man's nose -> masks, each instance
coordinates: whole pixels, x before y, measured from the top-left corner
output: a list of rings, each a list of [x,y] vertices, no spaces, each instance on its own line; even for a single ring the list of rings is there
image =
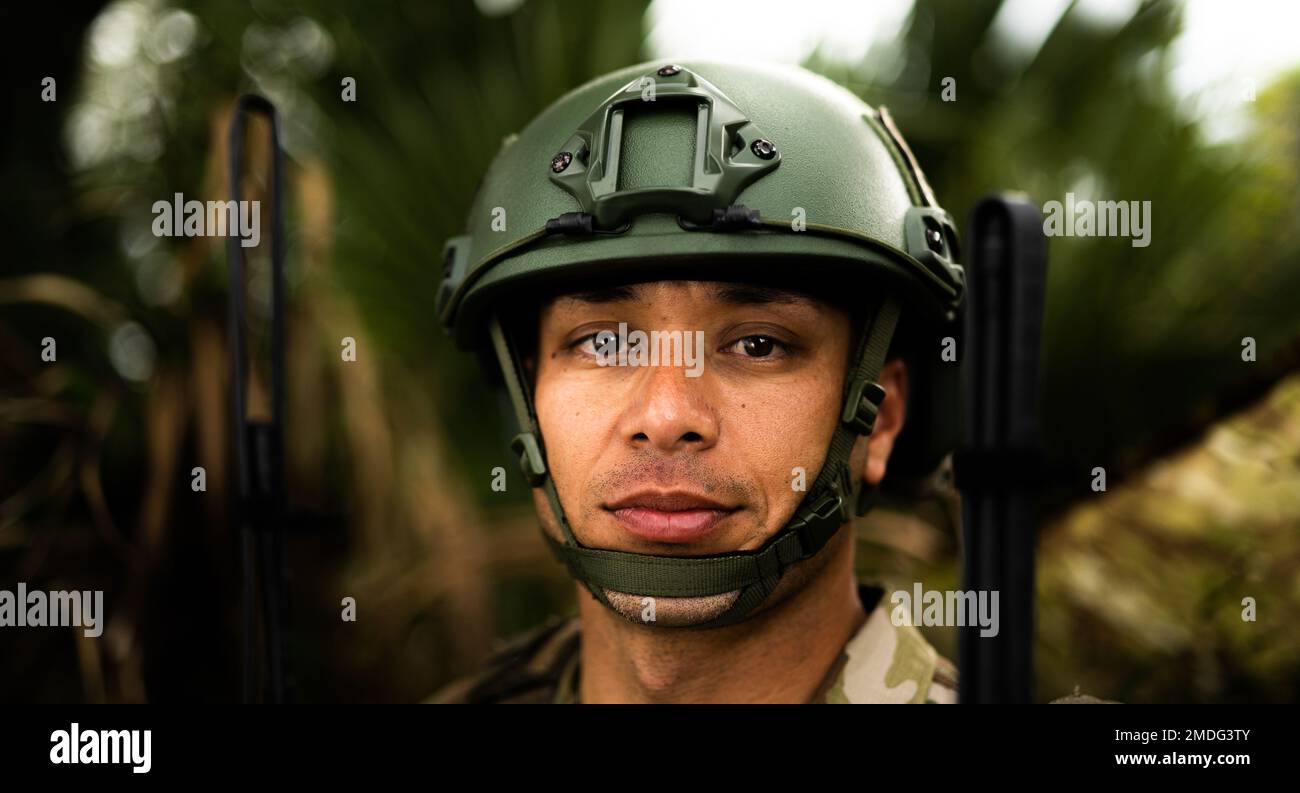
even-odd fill
[[[699,451],[712,447],[717,442],[718,426],[717,417],[707,398],[707,377],[686,377],[686,369],[680,366],[651,366],[645,368],[638,379],[633,403],[625,410],[620,423],[620,434],[636,447],[666,452]]]

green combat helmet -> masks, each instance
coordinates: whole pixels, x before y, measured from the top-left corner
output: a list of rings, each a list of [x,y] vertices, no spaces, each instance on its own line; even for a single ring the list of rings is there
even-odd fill
[[[565,542],[545,536],[554,553],[600,602],[613,609],[605,591],[652,597],[697,597],[737,593],[730,608],[708,625],[735,623],[764,601],[788,567],[817,553],[841,526],[870,507],[869,490],[849,474],[849,454],[858,435],[869,435],[885,390],[875,382],[899,323],[912,340],[957,335],[964,283],[953,222],[939,204],[885,109],[875,110],[832,82],[798,68],[692,62],[641,64],[598,78],[564,96],[504,144],[483,179],[469,215],[467,234],[447,241],[437,305],[440,319],[460,347],[494,352],[522,429],[512,443],[530,486],[544,488]],[[511,305],[549,290],[611,277],[627,280],[666,278],[780,282],[793,287],[830,286],[866,318],[855,363],[846,377],[842,415],[820,471],[791,520],[762,549],[686,559],[586,548],[577,541],[560,504],[511,327]],[[953,364],[940,364],[937,342],[911,361],[912,413],[890,464],[890,478],[930,471],[952,447],[957,433]]]

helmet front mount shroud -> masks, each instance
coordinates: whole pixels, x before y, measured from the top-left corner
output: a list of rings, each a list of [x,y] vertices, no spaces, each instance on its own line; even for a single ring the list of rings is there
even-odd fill
[[[769,597],[786,570],[820,551],[843,525],[869,508],[871,490],[850,472],[849,456],[857,437],[870,434],[886,391],[876,382],[902,311],[919,307],[945,324],[954,323],[962,300],[962,269],[956,262],[956,233],[885,110],[873,111],[847,92],[807,73],[725,65],[713,67],[720,83],[750,95],[746,107],[782,110],[755,120],[696,68],[676,65],[628,69],[576,89],[507,142],[489,171],[471,214],[470,233],[447,242],[437,312],[459,344],[471,347],[486,329],[521,430],[511,443],[529,485],[543,488],[563,541],[542,532],[553,553],[599,602],[617,612],[607,592],[666,598],[737,594],[726,611],[698,628],[738,623]],[[658,260],[679,278],[701,257],[737,260],[783,255],[803,260],[856,261],[904,289],[875,290],[844,387],[842,412],[820,471],[791,519],[761,549],[699,557],[668,557],[584,547],[575,536],[559,498],[521,360],[502,307],[511,290],[617,266],[619,262]],[[636,134],[634,125],[669,112],[692,126],[689,170],[672,163],[674,176],[629,177],[629,171],[666,166],[666,134]],[[827,158],[857,162],[862,193],[880,192],[879,200],[847,200],[834,194],[834,172],[802,174],[801,169],[826,171]],[[511,216],[534,220],[534,230],[502,235],[483,227],[482,217],[512,198]],[[804,198],[810,220],[796,225],[788,219],[796,197]],[[820,150],[839,136],[853,144],[847,155]],[[590,112],[592,95],[607,97]]]
[[[675,213],[678,217],[700,223],[711,222],[716,213],[724,213],[744,187],[780,165],[781,153],[733,103],[714,86],[685,68],[663,77],[661,68],[654,77],[636,79],[605,101],[565,143],[552,162],[550,179],[570,193],[598,228],[614,229],[632,216],[658,211]],[[654,101],[657,112],[671,106],[694,114],[695,128],[690,183],[685,185],[619,189],[622,163],[624,121],[630,109],[646,107],[647,80],[654,80]]]

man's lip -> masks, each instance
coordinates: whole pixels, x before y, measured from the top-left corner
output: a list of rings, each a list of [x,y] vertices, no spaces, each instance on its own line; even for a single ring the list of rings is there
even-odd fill
[[[622,498],[606,506],[607,509],[615,510],[635,508],[667,512],[710,510],[731,511],[735,508],[687,491],[642,491]]]
[[[650,492],[639,493],[619,500],[606,507],[626,530],[644,539],[660,542],[683,543],[696,541],[706,536],[722,521],[740,508],[727,506],[701,496],[680,491],[666,493]]]

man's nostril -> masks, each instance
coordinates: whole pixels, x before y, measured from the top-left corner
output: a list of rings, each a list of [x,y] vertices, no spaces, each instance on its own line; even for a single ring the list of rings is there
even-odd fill
[[[692,431],[686,433],[682,435],[682,440],[690,442],[698,441],[702,440],[702,436],[696,432]]]

